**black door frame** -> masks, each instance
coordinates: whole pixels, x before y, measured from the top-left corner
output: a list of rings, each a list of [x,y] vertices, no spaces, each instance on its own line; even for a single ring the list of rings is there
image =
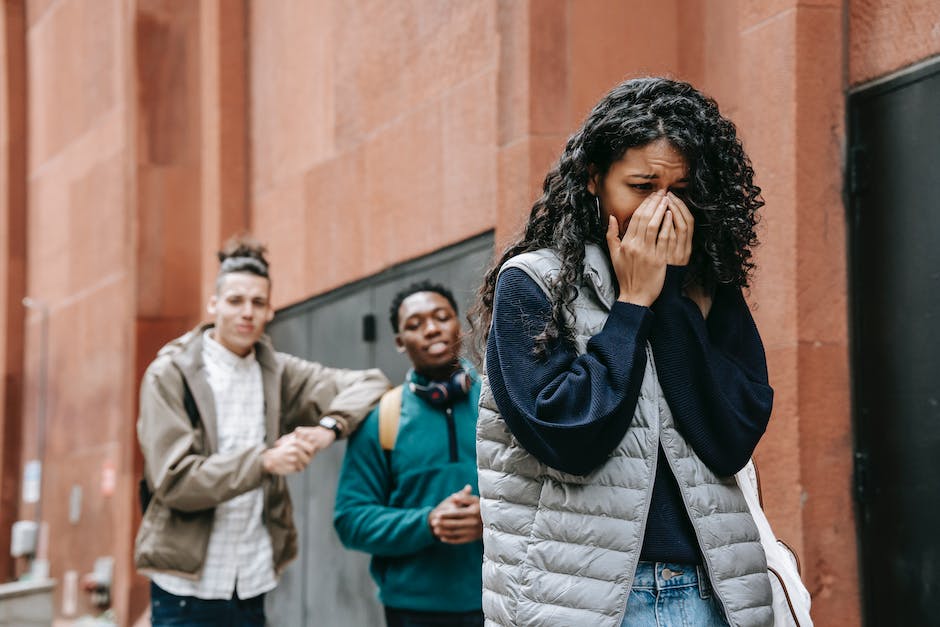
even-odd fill
[[[934,57],[884,77],[851,89],[847,92],[846,123],[848,145],[844,194],[847,217],[849,300],[851,389],[854,444],[854,463],[853,480],[857,533],[857,547],[862,618],[864,624],[876,624],[872,602],[878,591],[879,573],[869,571],[866,542],[872,542],[868,537],[866,517],[871,496],[871,487],[869,469],[869,452],[878,439],[860,415],[862,408],[861,389],[864,384],[860,379],[858,371],[862,353],[860,293],[865,285],[856,265],[861,252],[859,223],[868,177],[873,174],[870,170],[868,148],[862,143],[859,117],[861,105],[869,100],[909,86],[940,73],[940,57]]]

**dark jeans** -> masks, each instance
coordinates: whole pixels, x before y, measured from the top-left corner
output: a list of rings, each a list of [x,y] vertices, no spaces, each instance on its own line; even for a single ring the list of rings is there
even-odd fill
[[[248,599],[239,599],[235,593],[230,600],[205,600],[194,597],[172,595],[151,582],[151,618],[153,627],[185,626],[196,627],[265,627],[264,594]]]
[[[385,614],[387,627],[483,627],[484,619],[482,611],[460,612],[428,612],[405,610],[385,607]]]

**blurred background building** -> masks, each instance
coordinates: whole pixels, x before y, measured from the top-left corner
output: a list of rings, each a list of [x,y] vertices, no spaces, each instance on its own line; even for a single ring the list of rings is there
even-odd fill
[[[688,80],[713,97],[738,125],[765,199],[756,279],[749,296],[766,345],[776,402],[769,430],[758,449],[765,505],[776,532],[799,552],[818,625],[910,624],[940,602],[940,544],[932,533],[940,524],[940,477],[931,453],[940,443],[937,369],[940,278],[940,211],[933,191],[940,176],[940,2],[917,0],[3,0],[0,25],[0,582],[23,576],[32,563],[7,551],[16,520],[42,520],[35,556],[55,580],[54,609],[61,618],[89,613],[95,600],[82,586],[96,566],[105,580],[111,563],[110,600],[120,625],[133,623],[148,603],[146,581],[132,570],[132,544],[140,515],[135,486],[142,470],[135,429],[138,379],[160,345],[203,320],[217,265],[213,254],[225,238],[247,228],[270,245],[278,320],[271,329],[280,349],[341,366],[381,365],[398,378],[406,367],[393,356],[384,312],[394,286],[416,275],[448,279],[468,304],[485,264],[522,223],[549,167],[594,102],[623,77],[660,73]],[[305,550],[280,589],[273,624],[329,624],[344,606],[371,616],[362,556],[340,552],[328,520],[339,447],[293,482]]]

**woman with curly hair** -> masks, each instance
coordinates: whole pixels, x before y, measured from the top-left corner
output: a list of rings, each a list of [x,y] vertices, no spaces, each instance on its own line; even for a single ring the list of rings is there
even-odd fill
[[[761,340],[742,294],[750,273],[756,211],[763,205],[751,166],[731,122],[721,115],[715,102],[686,83],[660,78],[644,78],[622,82],[603,98],[568,142],[558,163],[546,176],[541,197],[533,206],[524,232],[487,274],[474,319],[486,348],[478,433],[481,504],[485,527],[484,609],[489,625],[591,626],[650,625],[772,625],[771,590],[759,535],[733,475],[747,463],[765,428],[773,405]]]

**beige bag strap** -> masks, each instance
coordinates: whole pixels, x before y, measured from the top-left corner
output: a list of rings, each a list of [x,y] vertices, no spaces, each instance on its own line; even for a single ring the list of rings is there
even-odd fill
[[[379,439],[381,447],[384,451],[389,451],[393,450],[397,436],[401,412],[403,386],[400,385],[384,393],[380,400],[379,407]]]

